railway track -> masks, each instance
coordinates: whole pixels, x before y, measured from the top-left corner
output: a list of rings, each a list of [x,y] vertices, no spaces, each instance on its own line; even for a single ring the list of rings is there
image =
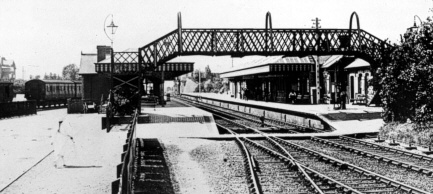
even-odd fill
[[[246,168],[249,190],[250,193],[296,193],[300,194],[317,193],[324,193],[309,176],[304,169],[288,158],[281,155],[248,139],[249,138],[240,137],[234,132],[227,128],[226,129],[236,136],[236,141],[242,149],[242,153],[244,160],[244,165]],[[322,188],[329,189],[333,187],[331,185],[321,184]],[[323,179],[323,176],[319,176],[315,178]]]
[[[364,154],[373,157],[381,156],[384,158],[378,158],[386,162],[390,162],[395,164],[408,167],[410,169],[427,174],[428,175],[433,175],[433,157],[428,156],[415,153],[379,145],[377,144],[364,141],[348,137],[342,136],[338,139],[333,139],[330,141],[350,147],[361,152],[365,152]]]
[[[4,188],[0,189],[0,193],[2,193],[4,191],[17,181],[21,178],[27,173],[34,168],[43,161],[47,158],[52,154],[54,153],[54,150],[51,150],[51,151],[39,160],[33,165],[29,168],[23,172],[17,177],[6,185]]]
[[[332,192],[326,189],[333,188],[328,185],[323,189],[325,193],[350,193],[428,193],[433,190],[425,178],[431,179],[431,161],[430,157],[423,157],[416,155],[411,155],[407,152],[403,153],[396,150],[387,151],[394,153],[379,152],[371,153],[367,152],[373,145],[365,145],[358,140],[346,137],[341,137],[340,139],[326,140],[319,138],[314,138],[307,140],[287,141],[265,133],[261,130],[257,122],[241,122],[242,117],[238,117],[224,111],[215,111],[209,105],[206,110],[213,112],[217,118],[216,122],[218,126],[227,130],[241,131],[247,133],[255,132],[260,134],[267,139],[259,144],[244,137],[238,137],[248,144],[258,147],[268,154],[272,154],[281,159],[292,162],[305,170],[312,180],[320,187],[323,180],[314,180],[315,177],[320,177],[331,183],[332,187],[340,188]],[[408,170],[411,171],[408,175],[407,179],[401,178],[406,176]],[[387,150],[387,148],[375,148],[379,150]],[[395,153],[399,153],[403,156],[394,156]],[[414,160],[420,160],[417,164]],[[320,176],[316,173],[322,173]],[[365,149],[361,151],[361,147]]]
[[[340,182],[303,165],[298,164],[291,155],[280,146],[279,149],[287,155],[279,153],[271,148],[261,145],[247,138],[239,136],[229,128],[240,124],[230,125],[225,125],[217,124],[231,133],[236,136],[236,140],[240,146],[245,147],[245,143],[252,154],[245,159],[250,161],[244,166],[249,166],[248,171],[252,172],[248,177],[251,179],[255,173],[259,178],[254,178],[257,186],[250,185],[250,193],[361,193],[350,187],[345,185]],[[269,138],[267,139],[275,145],[279,143]],[[226,120],[226,123],[234,122],[230,120]],[[253,129],[247,126],[243,126],[247,128]],[[250,179],[249,183],[254,183]],[[262,133],[256,129],[255,129],[257,132]]]
[[[323,183],[323,181],[333,184],[328,185],[316,184],[319,189],[315,192],[338,193],[411,193],[429,193],[427,192],[409,185],[387,177],[366,169],[343,161],[327,155],[322,154],[313,150],[287,141],[264,133],[259,130],[249,126],[243,126],[238,123],[229,125],[219,126],[227,129],[228,131],[232,127],[242,127],[257,132],[267,139],[260,144],[258,144],[244,137],[237,137],[262,150],[267,153],[271,153],[286,162],[291,160],[295,166],[297,164],[299,169],[305,169],[313,183]],[[224,123],[235,123],[227,118]],[[317,177],[321,177],[321,180],[312,180]],[[282,169],[279,167],[274,167],[274,169]],[[220,123],[216,125],[225,125]],[[320,175],[316,174],[320,172]],[[333,191],[331,190],[337,188]]]
[[[392,177],[392,181],[393,180],[404,185],[408,186],[413,189],[417,188],[417,192],[420,193],[425,192],[423,193],[433,192],[433,185],[430,184],[433,180],[431,176],[427,175],[422,172],[418,172],[410,169],[402,163],[397,164],[392,161],[386,161],[386,159],[381,159],[382,156],[377,157],[371,157],[371,155],[356,151],[350,151],[340,145],[337,146],[327,143],[328,141],[317,138],[312,138],[311,140],[297,141],[291,141],[294,145],[302,146],[308,149],[310,149],[318,155],[326,155],[364,169],[373,173],[378,174],[384,177]]]
[[[259,126],[263,130],[271,132],[276,132],[280,131],[280,132],[284,131],[284,133],[295,133],[318,132],[324,132],[316,130],[303,128],[289,124],[289,123],[262,117],[255,115],[242,112],[235,111],[230,109],[226,109],[219,107],[206,104],[200,103],[187,99],[181,99],[175,98],[175,99],[196,107],[203,109],[217,115],[223,115],[224,117],[228,117],[233,119],[244,124],[253,125]]]
[[[347,137],[340,137],[339,139],[335,139],[327,140],[319,138],[312,138],[312,140],[316,141],[336,147],[351,152],[358,154],[390,164],[403,167],[404,168],[425,174],[429,176],[433,175],[433,158],[430,157],[403,151],[396,150],[382,146],[366,143],[362,142],[362,141]]]

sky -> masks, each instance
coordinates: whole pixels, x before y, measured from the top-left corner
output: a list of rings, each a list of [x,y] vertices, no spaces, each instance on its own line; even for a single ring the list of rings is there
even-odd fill
[[[23,78],[23,68],[27,80],[29,75],[43,75],[50,72],[59,74],[64,66],[73,63],[79,66],[81,53],[96,53],[96,45],[110,45],[110,41],[104,33],[104,26],[109,25],[103,22],[109,14],[113,14],[115,24],[119,26],[114,39],[114,51],[121,51],[132,48],[137,49],[177,28],[177,13],[182,12],[182,28],[265,28],[265,17],[268,10],[272,15],[273,28],[312,28],[312,19],[317,17],[321,20],[320,24],[322,28],[349,28],[349,21],[351,13],[355,11],[359,15],[361,29],[365,30],[381,39],[388,39],[392,42],[397,42],[399,38],[414,22],[414,15],[418,15],[423,21],[433,13],[429,11],[433,6],[433,0],[297,0],[235,0],[133,0],[124,1],[116,0],[41,0],[37,1],[25,0],[0,0],[0,56],[10,60],[14,60],[17,67],[17,78]],[[244,59],[225,57],[184,56],[176,60],[195,62],[195,67],[202,69],[208,64],[214,73],[226,70],[232,66],[243,63],[250,58]]]

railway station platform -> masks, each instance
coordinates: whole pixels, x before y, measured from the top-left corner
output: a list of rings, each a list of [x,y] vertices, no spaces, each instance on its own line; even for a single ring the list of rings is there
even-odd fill
[[[382,107],[368,107],[364,105],[360,105],[346,104],[346,110],[335,110],[333,104],[320,104],[316,105],[308,104],[290,104],[249,100],[236,99],[224,94],[206,93],[185,93],[181,95],[199,97],[209,99],[213,99],[217,101],[233,102],[238,104],[251,105],[267,108],[285,110],[298,115],[305,115],[305,117],[313,117],[330,126],[334,130],[320,135],[328,135],[332,136],[337,135],[344,135],[364,133],[376,133],[384,123],[380,116],[382,112]],[[302,134],[290,134],[295,136]]]
[[[141,115],[149,115],[149,123],[137,124],[137,129],[136,134],[137,138],[144,138],[189,137],[211,137],[219,135],[218,130],[214,121],[212,114],[197,108],[188,106],[172,101],[168,101],[164,107],[157,105],[156,107],[148,106],[142,106]]]

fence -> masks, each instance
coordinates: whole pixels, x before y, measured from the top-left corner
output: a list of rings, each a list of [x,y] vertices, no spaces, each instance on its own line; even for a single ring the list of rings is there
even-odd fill
[[[31,101],[27,101],[11,102],[0,103],[0,118],[4,118],[18,116],[35,114],[37,113],[36,108],[36,101],[32,100]]]
[[[121,157],[123,162],[118,166],[117,173],[117,180],[112,183],[112,194],[126,194],[133,193],[133,183],[132,185],[133,176],[134,164],[133,164],[136,153],[136,127],[138,119],[138,110],[136,110],[132,121],[129,127],[126,143],[123,148],[124,152]]]

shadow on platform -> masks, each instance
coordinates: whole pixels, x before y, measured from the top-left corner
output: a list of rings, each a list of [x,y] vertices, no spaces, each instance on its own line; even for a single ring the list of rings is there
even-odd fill
[[[81,165],[83,166],[73,165],[65,165],[64,168],[102,168],[102,166],[88,165],[90,166]]]
[[[161,114],[145,113],[149,115],[149,123],[163,123],[180,122],[184,123],[185,122],[193,122],[206,123],[210,123],[211,121],[211,120],[210,116],[200,116],[202,115],[194,116],[195,115],[189,116],[184,116],[174,117]]]
[[[353,120],[366,120],[381,119],[381,113],[379,112],[376,112],[372,113],[335,113],[323,114],[324,117],[330,120],[338,120],[342,121]]]
[[[136,159],[134,160],[134,164],[138,164],[133,171],[134,175],[133,182],[134,186],[133,193],[152,194],[157,194],[161,193],[168,194],[174,194],[173,184],[172,184],[170,176],[170,171],[165,159],[164,154],[164,149],[157,138],[152,138],[144,139],[140,138],[137,142],[136,146]]]

